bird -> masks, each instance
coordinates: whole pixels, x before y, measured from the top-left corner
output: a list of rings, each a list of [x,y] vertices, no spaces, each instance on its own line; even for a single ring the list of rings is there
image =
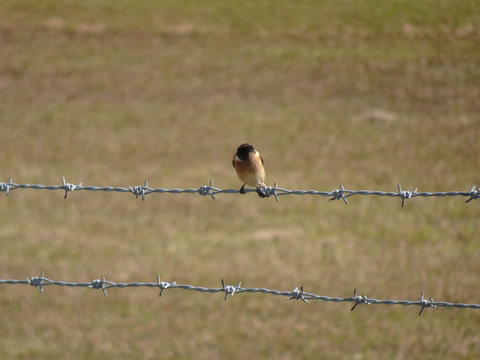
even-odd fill
[[[236,152],[233,157],[232,164],[236,171],[238,178],[244,183],[239,191],[241,194],[245,194],[245,185],[256,187],[259,197],[264,198],[265,194],[263,190],[265,189],[265,171],[263,165],[264,161],[259,152],[255,150],[253,146],[247,142],[238,147]]]

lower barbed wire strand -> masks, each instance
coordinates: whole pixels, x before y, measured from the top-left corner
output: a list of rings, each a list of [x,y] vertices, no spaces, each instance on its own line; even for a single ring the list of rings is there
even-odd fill
[[[163,282],[141,282],[117,283],[106,280],[103,276],[101,280],[95,280],[91,282],[68,282],[48,279],[42,276],[23,279],[19,280],[11,279],[6,280],[0,279],[0,285],[29,285],[42,288],[48,286],[75,287],[99,289],[105,290],[115,288],[137,288],[141,287],[154,288],[160,288],[163,290],[176,289],[194,291],[202,293],[215,293],[224,292],[233,294],[246,293],[259,293],[284,297],[292,299],[313,300],[317,300],[337,303],[342,302],[347,302],[359,304],[378,305],[388,305],[419,306],[423,309],[427,307],[452,307],[460,309],[480,309],[480,304],[473,304],[442,302],[424,299],[423,294],[420,301],[400,300],[383,300],[358,296],[351,297],[332,297],[305,292],[296,288],[292,291],[286,291],[274,290],[266,288],[243,288],[239,286],[235,286],[227,285],[222,288],[213,288],[203,287],[186,284],[182,284]]]

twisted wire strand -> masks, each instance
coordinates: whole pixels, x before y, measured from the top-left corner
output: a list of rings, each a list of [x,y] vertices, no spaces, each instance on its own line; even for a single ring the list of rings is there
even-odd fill
[[[217,194],[237,194],[240,192],[235,189],[222,189],[214,187],[212,180],[209,185],[203,185],[198,188],[177,189],[159,188],[150,188],[146,180],[144,186],[125,187],[97,186],[82,186],[82,183],[76,184],[67,183],[64,176],[61,185],[21,184],[13,183],[11,177],[9,182],[0,183],[0,192],[6,192],[7,196],[12,191],[19,189],[52,190],[64,190],[66,200],[68,192],[79,191],[94,191],[113,192],[132,193],[138,198],[140,195],[144,201],[146,196],[155,193],[168,193],[172,194],[189,193],[197,193],[203,196],[210,196],[213,200]],[[347,190],[340,184],[341,190],[336,189],[332,191],[304,190],[292,190],[281,188],[275,184],[273,187],[268,186],[263,189],[245,189],[245,193],[258,192],[262,192],[267,197],[274,196],[279,203],[279,196],[292,195],[314,195],[330,197],[329,201],[338,200],[342,200],[348,205],[347,198],[355,195],[389,197],[393,198],[398,197],[402,199],[402,207],[404,204],[405,200],[417,197],[450,197],[457,196],[468,197],[466,203],[480,198],[480,188],[474,186],[468,191],[426,192],[418,192],[417,188],[412,191],[404,191],[398,184],[398,192],[371,191],[369,190]]]
[[[240,293],[261,293],[271,295],[284,297],[288,300],[301,300],[306,303],[310,300],[318,300],[337,303],[342,302],[355,303],[351,310],[355,309],[357,305],[388,305],[421,306],[420,315],[425,308],[446,307],[452,307],[462,309],[480,309],[480,304],[470,304],[433,301],[432,297],[428,300],[424,298],[424,293],[422,292],[420,299],[416,301],[404,300],[385,300],[365,297],[365,295],[357,295],[357,291],[355,288],[353,297],[333,297],[306,292],[304,291],[303,287],[293,289],[293,291],[287,291],[273,290],[265,288],[242,288],[240,281],[237,286],[227,285],[226,286],[222,278],[222,287],[216,288],[212,288],[183,284],[171,283],[164,281],[160,281],[160,276],[157,274],[157,282],[141,282],[119,283],[107,281],[103,275],[101,279],[97,279],[90,282],[69,282],[47,279],[42,272],[41,277],[34,277],[21,280],[10,279],[6,280],[0,279],[0,285],[30,285],[35,287],[39,287],[42,294],[45,286],[76,287],[99,289],[103,290],[105,297],[107,294],[107,289],[116,288],[137,288],[141,287],[156,288],[161,289],[160,297],[166,289],[178,289],[203,293],[224,293],[226,301],[228,296]]]

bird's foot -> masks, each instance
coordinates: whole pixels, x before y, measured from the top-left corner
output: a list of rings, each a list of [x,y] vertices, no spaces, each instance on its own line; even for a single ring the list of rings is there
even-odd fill
[[[245,189],[245,184],[244,184],[239,191],[241,195],[242,194],[245,194],[245,190],[244,187]]]

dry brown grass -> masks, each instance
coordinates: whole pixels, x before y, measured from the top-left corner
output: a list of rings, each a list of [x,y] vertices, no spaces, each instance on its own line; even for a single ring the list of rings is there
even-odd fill
[[[59,184],[62,176],[75,183],[118,186],[139,185],[147,178],[151,187],[188,188],[207,184],[210,179],[220,188],[240,188],[230,162],[237,145],[250,140],[264,156],[268,182],[286,188],[332,190],[344,184],[347,188],[394,191],[398,183],[408,190],[466,190],[479,183],[480,83],[478,43],[480,36],[479,6],[475,1],[402,2],[306,1],[296,5],[286,2],[176,2],[84,1],[80,4],[48,0],[40,2],[3,1],[0,6],[0,109],[1,179],[25,183]],[[0,278],[25,278],[44,272],[48,278],[70,281],[89,281],[103,275],[116,282],[154,281],[157,273],[165,280],[217,288],[222,277],[230,284],[286,290],[303,285],[307,291],[333,296],[350,296],[355,288],[374,298],[417,299],[422,291],[436,300],[477,303],[480,256],[477,201],[465,205],[461,198],[409,200],[403,209],[398,199],[352,197],[349,206],[317,197],[283,197],[280,204],[253,196],[218,196],[216,200],[190,195],[149,195],[144,203],[126,194],[74,192],[64,202],[62,192],[18,190],[0,198]],[[238,294],[224,303],[223,296],[168,290],[160,300],[153,289],[111,289],[108,298],[92,290],[46,287],[44,295],[30,287],[0,286],[0,357],[7,359],[94,358],[315,358],[476,358],[480,350],[479,315],[475,310],[429,309],[419,318],[417,307],[362,306],[350,313],[348,304],[288,302],[274,296]]]

